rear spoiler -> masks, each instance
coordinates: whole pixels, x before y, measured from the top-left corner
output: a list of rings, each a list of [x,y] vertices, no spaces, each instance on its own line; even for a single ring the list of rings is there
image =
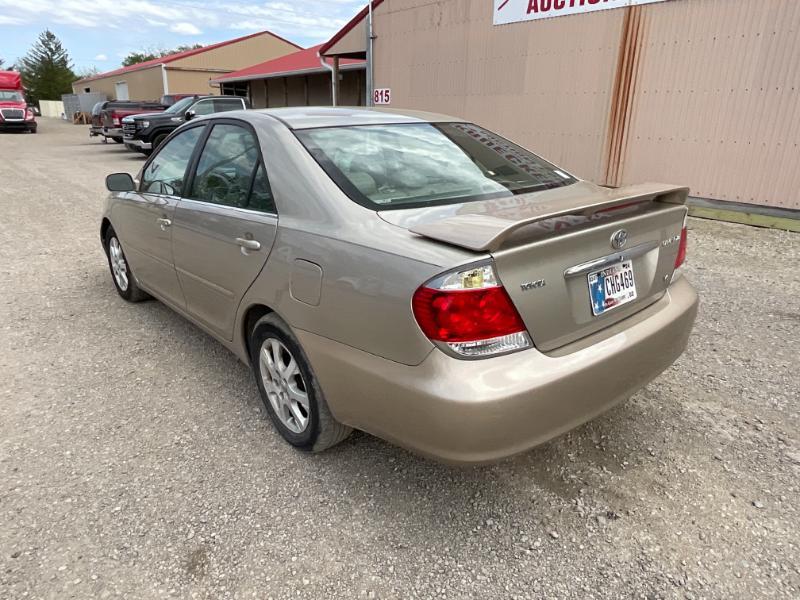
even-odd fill
[[[463,214],[431,222],[418,224],[410,228],[410,232],[432,239],[475,251],[492,252],[498,250],[513,233],[522,228],[535,223],[568,215],[577,215],[590,217],[598,212],[629,205],[650,202],[660,202],[670,204],[685,204],[689,193],[689,188],[672,186],[661,184],[641,184],[612,189],[602,187],[596,194],[581,198],[569,197],[544,199],[540,202],[532,202],[524,209],[525,215],[515,221],[485,214]]]

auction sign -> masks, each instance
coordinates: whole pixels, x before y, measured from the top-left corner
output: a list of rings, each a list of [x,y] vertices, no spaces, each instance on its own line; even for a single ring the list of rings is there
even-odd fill
[[[498,25],[524,21],[534,20],[619,8],[668,1],[666,0],[494,0],[494,24]]]

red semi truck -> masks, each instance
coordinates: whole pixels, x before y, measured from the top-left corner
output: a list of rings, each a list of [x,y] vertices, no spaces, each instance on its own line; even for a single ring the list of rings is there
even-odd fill
[[[36,134],[37,126],[33,109],[26,104],[20,73],[13,71],[0,71],[0,130],[9,130],[28,131]]]

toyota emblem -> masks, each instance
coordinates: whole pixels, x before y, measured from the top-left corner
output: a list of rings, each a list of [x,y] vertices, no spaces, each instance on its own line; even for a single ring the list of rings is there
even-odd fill
[[[617,249],[621,249],[627,244],[628,238],[628,232],[624,229],[620,229],[613,234],[611,238],[611,244],[612,248]]]

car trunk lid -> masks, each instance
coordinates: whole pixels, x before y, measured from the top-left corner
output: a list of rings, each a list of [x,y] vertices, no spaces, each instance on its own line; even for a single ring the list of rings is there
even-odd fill
[[[418,235],[493,257],[500,278],[521,316],[536,346],[543,351],[554,350],[624,319],[656,301],[664,294],[673,274],[680,236],[687,210],[685,204],[689,189],[659,184],[646,184],[615,189],[601,188],[587,182],[579,182],[566,187],[508,198],[426,208],[379,212],[381,217]],[[594,284],[613,274],[608,269],[618,272],[622,282],[635,289],[635,297],[595,315],[593,305],[597,299],[590,287],[590,277],[596,274]]]

